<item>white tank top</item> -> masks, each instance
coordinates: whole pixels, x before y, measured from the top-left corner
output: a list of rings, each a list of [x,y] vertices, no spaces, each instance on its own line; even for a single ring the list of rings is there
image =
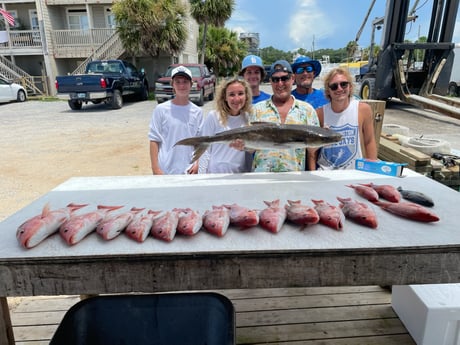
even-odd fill
[[[348,107],[342,113],[335,113],[332,109],[331,102],[323,106],[324,116],[324,126],[342,134],[342,140],[332,145],[321,148],[318,157],[318,170],[350,169],[355,169],[355,160],[362,157],[359,129],[358,111],[359,105],[359,100],[352,98]]]

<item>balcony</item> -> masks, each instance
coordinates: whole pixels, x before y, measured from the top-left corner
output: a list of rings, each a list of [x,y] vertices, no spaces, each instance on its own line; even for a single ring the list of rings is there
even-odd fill
[[[54,56],[57,58],[85,58],[92,54],[95,50],[115,33],[116,29],[105,28],[101,29],[75,30],[52,30],[52,37]]]
[[[9,31],[0,31],[0,43],[0,53],[2,55],[38,55],[43,54],[41,34],[39,30],[11,30]]]

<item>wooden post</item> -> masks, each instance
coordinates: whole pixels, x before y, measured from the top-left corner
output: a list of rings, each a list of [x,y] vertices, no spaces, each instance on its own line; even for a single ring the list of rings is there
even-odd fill
[[[9,308],[7,300],[7,297],[0,297],[0,344],[10,345],[14,345],[15,343],[12,326],[10,317]]]
[[[373,100],[360,100],[370,105],[372,109],[374,121],[374,131],[376,143],[377,152],[378,154],[380,140],[380,136],[382,128],[384,117],[384,112],[386,103],[385,101]]]

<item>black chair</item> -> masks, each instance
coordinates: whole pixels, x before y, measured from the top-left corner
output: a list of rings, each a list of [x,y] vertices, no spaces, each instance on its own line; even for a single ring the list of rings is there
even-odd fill
[[[235,345],[235,313],[233,305],[227,297],[216,293],[208,292],[192,292],[187,293],[139,294],[97,296],[80,301],[69,309],[57,329],[49,345],[222,345]]]

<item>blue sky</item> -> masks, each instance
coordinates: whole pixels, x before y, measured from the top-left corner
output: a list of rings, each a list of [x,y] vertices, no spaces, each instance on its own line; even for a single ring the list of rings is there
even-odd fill
[[[236,5],[233,15],[226,23],[226,27],[238,33],[242,32],[259,33],[260,37],[260,48],[271,46],[281,50],[288,51],[302,47],[308,51],[329,48],[336,49],[345,47],[349,41],[354,40],[367,13],[372,1],[367,0],[235,0]],[[406,38],[412,41],[417,40],[420,31],[420,36],[427,36],[433,0],[419,0],[416,14],[420,17],[409,28]],[[377,0],[375,4],[358,42],[359,46],[366,47],[370,45],[371,29],[371,21],[377,17],[383,17],[385,13],[386,1],[382,0]],[[453,41],[460,44],[460,23],[457,15],[457,23]],[[380,44],[380,30],[376,36],[376,43]],[[410,0],[409,11],[413,6],[414,0]]]

